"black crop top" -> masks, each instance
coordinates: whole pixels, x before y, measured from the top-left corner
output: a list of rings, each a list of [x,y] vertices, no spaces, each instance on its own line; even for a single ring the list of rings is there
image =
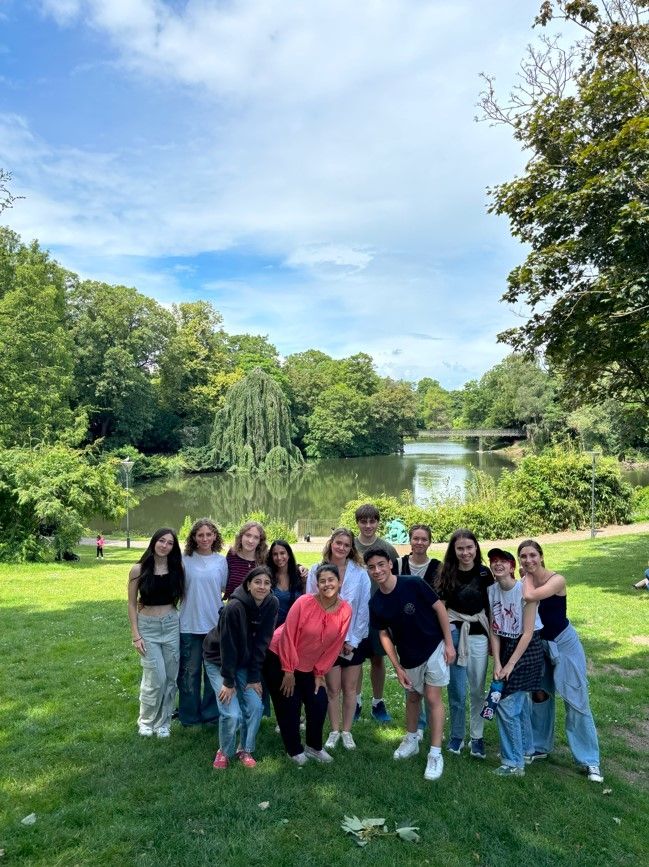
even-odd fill
[[[158,575],[154,575],[145,583],[149,586],[144,588],[140,582],[139,591],[140,604],[143,606],[153,606],[175,604],[178,594],[176,583],[169,573]]]
[[[569,625],[569,621],[567,617],[567,596],[562,596],[554,595],[539,601],[539,607],[538,612],[543,624],[541,632],[541,637],[546,640],[553,641]]]

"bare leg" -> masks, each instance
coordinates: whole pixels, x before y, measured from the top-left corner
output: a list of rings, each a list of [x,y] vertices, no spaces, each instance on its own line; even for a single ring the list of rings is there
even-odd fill
[[[429,713],[431,736],[431,746],[437,747],[441,747],[442,741],[445,718],[445,710],[442,698],[441,687],[425,684],[425,697]]]
[[[332,731],[340,731],[340,706],[339,702],[341,687],[341,667],[338,665],[332,668],[325,678],[326,682],[328,698],[328,714]]]
[[[382,699],[383,698],[386,673],[384,657],[375,655],[371,657],[371,679],[373,695],[373,698],[378,699]]]
[[[417,733],[417,727],[420,709],[421,698],[421,694],[417,692],[408,690],[407,694],[406,707],[406,726],[408,733],[413,734]]]
[[[343,731],[351,731],[356,704],[356,692],[358,680],[358,671],[363,666],[351,666],[338,670],[342,672],[343,712]]]

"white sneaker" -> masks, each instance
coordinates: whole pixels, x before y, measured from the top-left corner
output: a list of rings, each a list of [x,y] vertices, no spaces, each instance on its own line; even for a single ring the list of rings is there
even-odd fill
[[[153,734],[153,727],[140,723],[138,726],[138,733],[142,736],[147,737],[151,737]]]
[[[323,763],[328,763],[333,762],[333,757],[323,749],[318,751],[306,745],[304,753],[307,759],[312,759],[318,762]]]
[[[334,749],[338,743],[340,739],[341,735],[339,731],[335,730],[331,731],[324,745],[325,749]]]
[[[348,750],[352,750],[356,748],[356,745],[351,732],[343,731],[341,735],[343,746]]]
[[[303,752],[290,757],[293,762],[297,765],[301,767],[307,764],[308,758],[304,751]]]
[[[591,765],[586,768],[589,782],[590,781],[598,783],[603,783],[604,779],[602,774],[601,774],[599,766]]]
[[[423,741],[424,733],[424,729],[418,728],[416,733],[418,741],[421,743]]]
[[[279,725],[276,725],[275,728],[275,732],[276,734],[280,734],[281,732]]]
[[[167,725],[163,725],[156,729],[155,733],[158,738],[170,738],[170,727]]]
[[[435,755],[428,754],[427,763],[424,775],[424,780],[436,780],[440,778],[443,772],[444,762],[441,754]]]
[[[419,741],[416,736],[413,737],[406,735],[399,746],[394,752],[393,757],[396,760],[400,760],[408,758],[417,754],[419,750]]]

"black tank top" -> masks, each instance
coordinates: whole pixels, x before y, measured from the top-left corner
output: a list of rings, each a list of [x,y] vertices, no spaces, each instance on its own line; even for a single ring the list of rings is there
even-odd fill
[[[546,640],[552,641],[570,624],[566,614],[567,608],[567,596],[562,596],[554,595],[539,601],[539,615],[543,624],[541,632],[541,637]]]
[[[148,588],[144,588],[140,585],[139,592],[141,606],[153,606],[175,604],[177,593],[175,583],[169,573],[158,575],[153,575],[153,580],[148,582]]]

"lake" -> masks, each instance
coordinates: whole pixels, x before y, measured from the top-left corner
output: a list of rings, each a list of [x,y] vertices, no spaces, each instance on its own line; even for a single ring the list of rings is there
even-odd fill
[[[219,525],[237,522],[244,514],[260,510],[291,525],[300,519],[299,534],[326,535],[335,524],[346,501],[364,493],[372,497],[384,493],[397,496],[404,490],[410,491],[416,503],[424,505],[430,497],[448,493],[463,496],[465,483],[472,469],[479,468],[495,478],[514,465],[498,452],[477,453],[477,440],[453,441],[419,439],[405,445],[404,454],[372,457],[329,460],[310,465],[302,472],[288,476],[257,477],[224,473],[191,475],[136,485],[134,489],[140,502],[130,513],[132,535],[149,535],[160,526],[180,527],[187,514],[194,518],[211,515]],[[649,471],[643,470],[623,471],[624,477],[634,484],[649,484]],[[92,522],[91,529],[109,533],[126,528],[124,519],[120,527],[99,520]]]

